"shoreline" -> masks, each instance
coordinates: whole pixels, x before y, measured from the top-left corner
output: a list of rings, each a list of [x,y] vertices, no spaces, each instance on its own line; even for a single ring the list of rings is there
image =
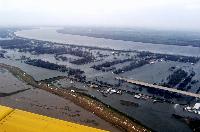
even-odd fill
[[[97,99],[93,98],[88,95],[81,93],[64,89],[58,88],[54,86],[48,86],[46,83],[42,82],[36,82],[33,77],[29,75],[23,71],[19,68],[4,64],[0,63],[0,67],[6,69],[13,74],[13,75],[18,77],[28,84],[32,86],[37,88],[42,89],[53,94],[55,94],[65,99],[69,100],[87,110],[93,113],[104,120],[109,122],[118,128],[125,131],[142,131],[140,132],[153,131],[148,128],[147,128],[137,121],[114,109],[104,104],[100,101]]]
[[[65,34],[60,33],[56,32],[57,30],[53,28],[54,29],[44,28],[36,29],[28,31],[30,33],[29,34],[24,33],[24,31],[23,30],[15,32],[14,31],[15,36],[28,39],[34,39],[44,41],[48,41],[56,43],[69,44],[71,44],[77,46],[77,45],[86,46],[96,47],[96,45],[101,48],[106,48],[118,50],[122,50],[121,49],[129,51],[148,51],[153,53],[166,54],[176,55],[189,56],[199,56],[198,52],[199,50],[199,48],[198,47],[186,46],[168,45],[158,44],[148,43],[150,44],[140,42],[136,42],[119,40],[107,39],[91,37],[75,35]],[[30,32],[34,32],[33,33],[37,32],[37,35],[35,36],[31,34]],[[156,49],[155,50],[155,46],[160,46]],[[40,33],[40,37],[36,36]],[[186,54],[183,54],[183,51],[185,51]],[[192,54],[188,51],[193,51]],[[52,38],[50,40],[48,37]],[[125,49],[124,46],[124,45],[126,45]],[[47,36],[49,33],[49,36],[47,37]],[[178,52],[176,50],[177,48]],[[45,33],[49,32],[46,34]]]

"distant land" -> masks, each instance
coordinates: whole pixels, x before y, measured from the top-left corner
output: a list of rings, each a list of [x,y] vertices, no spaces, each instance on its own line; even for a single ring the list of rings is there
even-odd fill
[[[184,31],[177,31],[161,30],[157,30],[134,28],[113,28],[95,27],[66,27],[63,29],[58,30],[59,33],[69,34],[76,35],[86,36],[90,37],[103,38],[116,40],[120,40],[137,42],[150,43],[157,44],[176,45],[183,46],[187,46],[200,47],[200,32]]]

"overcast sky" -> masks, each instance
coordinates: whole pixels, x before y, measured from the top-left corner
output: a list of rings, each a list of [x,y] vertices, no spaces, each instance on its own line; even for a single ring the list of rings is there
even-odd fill
[[[196,29],[200,30],[200,0],[0,0],[0,25],[6,26],[25,25],[84,25],[107,26],[114,26],[137,27],[164,28],[169,29]]]

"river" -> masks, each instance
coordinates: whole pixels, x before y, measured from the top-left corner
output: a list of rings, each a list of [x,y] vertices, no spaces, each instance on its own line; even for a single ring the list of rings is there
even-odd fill
[[[40,28],[27,30],[23,30],[15,32],[16,35],[20,37],[26,38],[33,39],[48,41],[60,43],[65,44],[81,45],[86,46],[98,47],[105,48],[109,48],[119,50],[132,50],[145,51],[149,51],[155,53],[171,54],[189,56],[200,56],[200,48],[198,47],[186,46],[168,45],[160,44],[156,44],[137,42],[118,40],[114,40],[110,39],[98,38],[85,36],[66,34],[58,33],[57,30],[61,28],[49,28],[44,27],[46,28]]]

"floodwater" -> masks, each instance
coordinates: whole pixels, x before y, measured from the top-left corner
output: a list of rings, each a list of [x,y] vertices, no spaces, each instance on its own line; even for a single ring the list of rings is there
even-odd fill
[[[106,97],[105,97],[99,92],[95,89],[87,87],[88,86],[84,87],[81,83],[77,83],[77,82],[73,84],[68,83],[71,81],[63,79],[58,82],[62,84],[62,86],[66,87],[75,86],[76,88],[86,90],[86,94],[87,93],[95,97],[96,97],[103,102],[122,112],[139,121],[144,125],[149,127],[156,131],[163,132],[191,132],[191,130],[185,123],[178,120],[172,117],[171,114],[173,114],[175,110],[174,108],[174,104],[162,103],[155,103],[155,104],[150,100],[143,100],[134,98],[134,96],[127,93],[123,93],[123,95],[121,95],[113,94]],[[120,100],[125,100],[134,102],[139,104],[139,107],[125,106],[120,104]]]
[[[194,56],[200,56],[200,48],[198,47],[186,46],[168,45],[160,44],[156,44],[137,42],[118,40],[116,40],[100,38],[91,37],[76,35],[58,33],[57,30],[61,28],[40,28],[38,29],[24,30],[15,32],[16,36],[27,38],[41,40],[55,42],[65,44],[70,44],[88,46],[105,48],[109,48],[119,50],[132,50],[145,51],[149,51],[154,53],[173,54],[177,55]]]
[[[1,38],[0,36],[0,40],[11,40],[13,38]]]
[[[139,121],[143,124],[157,131],[165,132],[172,131],[176,132],[180,131],[183,132],[190,132],[191,130],[185,123],[178,120],[172,117],[171,114],[173,114],[175,109],[173,104],[161,103],[154,104],[150,101],[137,100],[131,95],[125,93],[122,95],[111,95],[107,97],[104,97],[94,89],[87,88],[89,94],[93,95],[99,99],[103,102],[134,118]],[[41,29],[24,30],[14,33],[18,36],[26,38],[48,41],[56,42],[64,44],[69,44],[100,47],[106,48],[110,48],[120,50],[131,50],[148,51],[158,53],[162,53],[182,55],[191,56],[200,56],[200,48],[196,47],[186,46],[166,45],[160,44],[155,44],[125,41],[90,37],[84,36],[65,34],[55,32],[60,28],[39,28]],[[180,65],[179,63],[171,62],[167,62],[167,64],[161,63],[154,65],[147,65],[126,73],[122,75],[127,77],[134,78],[149,81],[147,82],[161,81],[162,76],[167,76],[169,67],[173,66]],[[53,76],[62,74],[55,71],[49,70],[41,68],[35,68],[19,62],[15,64],[30,74],[35,78],[46,78],[49,76]],[[137,108],[122,106],[119,101],[120,99],[132,101],[140,104],[141,105]],[[86,76],[90,78],[94,78],[94,75],[97,76],[97,73],[86,66],[87,67],[83,70],[87,70],[88,75],[91,71],[92,74]],[[109,79],[109,83],[112,79],[114,74],[109,73],[98,73],[98,74],[104,74],[104,80]],[[14,63],[10,61],[5,62],[13,65]],[[83,88],[83,84],[79,84],[79,88]],[[0,63],[1,62],[6,60],[0,59]],[[153,76],[154,71],[157,71],[155,75]],[[44,76],[45,72],[47,74]],[[151,69],[151,71],[148,70]],[[78,85],[78,83],[75,84]]]
[[[9,72],[7,70],[0,68],[0,92],[7,93],[13,92],[19,90],[30,88],[29,90],[9,96],[4,97],[0,97],[0,105],[8,106],[14,108],[20,109],[31,112],[56,118],[80,124],[98,128],[117,132],[120,131],[109,123],[100,118],[94,114],[84,109],[70,101],[62,98],[58,96],[42,90],[40,89],[33,88],[32,86],[28,85],[15,77]]]

